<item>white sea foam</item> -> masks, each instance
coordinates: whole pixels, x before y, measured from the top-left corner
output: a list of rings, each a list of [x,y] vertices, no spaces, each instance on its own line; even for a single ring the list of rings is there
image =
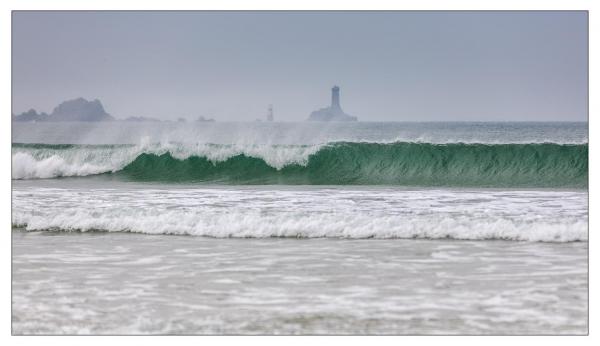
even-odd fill
[[[541,221],[534,223],[502,218],[494,218],[479,220],[463,217],[413,217],[358,215],[354,214],[340,215],[299,215],[287,214],[265,215],[258,213],[247,213],[233,212],[229,213],[163,212],[159,213],[155,210],[132,213],[126,210],[115,210],[99,213],[89,210],[74,210],[61,212],[51,215],[26,215],[15,211],[13,222],[17,225],[24,225],[27,230],[105,231],[112,232],[133,232],[138,233],[205,236],[221,238],[254,238],[277,237],[308,238],[328,237],[333,238],[394,238],[459,239],[477,240],[492,239],[556,242],[587,241],[587,220],[565,220]]]
[[[60,189],[17,190],[13,194],[13,225],[23,226],[28,230],[61,230],[127,232],[154,234],[173,234],[218,237],[306,237],[365,238],[496,239],[557,242],[588,241],[586,194],[581,192],[515,191],[504,192],[418,191],[324,189],[303,191],[241,189],[123,190],[92,190],[82,195],[78,190]],[[94,202],[90,202],[88,196],[93,196]]]
[[[83,176],[97,174],[111,171],[113,167],[96,162],[70,162],[58,154],[42,158],[36,158],[31,154],[23,152],[17,152],[12,155],[12,179],[19,179],[49,178],[67,176]]]
[[[243,155],[263,159],[269,166],[280,169],[287,165],[294,164],[307,165],[309,156],[317,152],[323,145],[285,146],[277,145],[234,144],[228,145],[217,145],[204,143],[188,144],[184,145],[170,142],[166,143],[161,143],[155,146],[148,146],[144,148],[145,152],[153,153],[160,155],[168,152],[174,157],[178,159],[185,159],[194,156],[205,157],[206,159],[215,163],[225,161],[230,158],[239,155]]]

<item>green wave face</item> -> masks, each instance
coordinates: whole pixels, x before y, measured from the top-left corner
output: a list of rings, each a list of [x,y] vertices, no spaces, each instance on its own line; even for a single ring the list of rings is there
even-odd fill
[[[290,164],[278,170],[270,166],[262,159],[241,154],[218,162],[211,161],[204,157],[192,156],[185,159],[176,159],[168,153],[160,154],[142,153],[116,174],[128,180],[143,181],[200,182],[249,184],[379,185],[473,187],[541,187],[586,188],[588,184],[588,144],[461,144],[393,143],[389,144],[373,143],[344,143],[329,144],[310,156],[306,165]]]

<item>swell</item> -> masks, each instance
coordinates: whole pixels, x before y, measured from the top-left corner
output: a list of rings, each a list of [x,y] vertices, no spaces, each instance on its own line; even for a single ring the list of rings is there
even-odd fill
[[[588,183],[588,145],[544,143],[520,144],[472,144],[458,143],[442,144],[399,142],[393,143],[372,143],[338,142],[319,146],[265,146],[197,145],[193,147],[178,145],[147,147],[123,146],[13,145],[13,179],[44,178],[109,173],[121,179],[135,181],[190,182],[245,184],[377,185],[423,186],[530,187],[586,188]]]

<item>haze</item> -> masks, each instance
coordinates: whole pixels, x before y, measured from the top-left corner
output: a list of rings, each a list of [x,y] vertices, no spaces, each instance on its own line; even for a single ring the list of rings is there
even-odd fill
[[[330,87],[341,86],[341,104],[345,112],[358,117],[360,121],[586,121],[588,111],[588,12],[578,12],[25,12],[13,12],[12,71],[13,113],[18,114],[31,108],[47,112],[64,100],[80,97],[101,100],[107,112],[118,118],[141,116],[165,119],[211,117],[221,121],[250,121],[265,117],[268,105],[273,104],[276,121],[304,121],[312,111],[330,104]]]

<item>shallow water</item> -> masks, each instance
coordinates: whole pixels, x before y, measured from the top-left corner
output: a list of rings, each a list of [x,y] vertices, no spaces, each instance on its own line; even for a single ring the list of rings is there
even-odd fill
[[[147,334],[222,334],[546,334],[587,334],[587,242],[555,243],[496,241],[403,240],[283,239],[220,239],[200,237],[152,235],[124,233],[13,232],[13,334],[20,334]]]

